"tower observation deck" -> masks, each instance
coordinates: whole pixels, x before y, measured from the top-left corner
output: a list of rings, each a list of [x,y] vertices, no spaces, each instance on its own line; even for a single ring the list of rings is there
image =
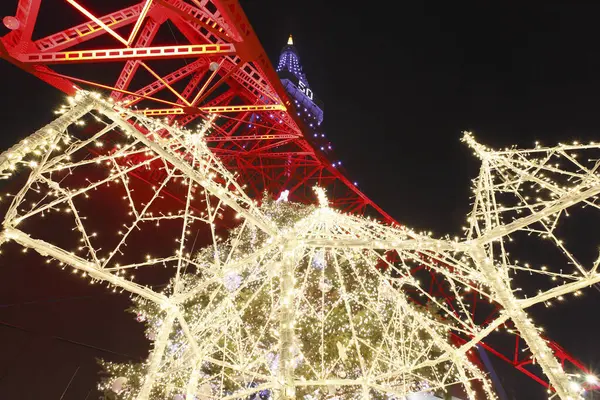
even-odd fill
[[[301,119],[309,130],[309,138],[314,146],[330,157],[333,157],[331,143],[326,137],[321,125],[324,118],[324,104],[318,97],[310,86],[307,78],[302,66],[297,48],[295,47],[292,35],[290,35],[286,44],[281,51],[277,65],[276,71],[287,94],[293,102],[293,111]],[[340,168],[342,162],[333,160],[332,166]]]
[[[286,91],[293,100],[300,116],[309,127],[315,128],[321,124],[323,120],[323,103],[319,100],[310,86],[301,64],[297,49],[294,45],[291,34],[287,43],[284,47],[281,52],[276,70]]]

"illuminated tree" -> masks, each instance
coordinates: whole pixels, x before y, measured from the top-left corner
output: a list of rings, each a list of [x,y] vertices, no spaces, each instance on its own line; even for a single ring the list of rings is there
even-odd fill
[[[481,173],[474,181],[474,203],[464,238],[441,238],[339,212],[330,207],[325,191],[316,187],[317,206],[301,206],[284,201],[264,201],[261,206],[245,194],[243,184],[219,162],[203,138],[213,125],[209,116],[198,130],[183,130],[145,116],[84,91],[58,111],[62,116],[0,156],[0,172],[5,178],[18,173],[26,182],[13,196],[4,219],[0,242],[11,240],[85,279],[134,296],[135,309],[145,321],[153,348],[145,364],[104,364],[112,376],[102,386],[125,397],[142,400],[153,398],[222,399],[272,396],[279,399],[307,398],[400,398],[420,390],[440,391],[459,384],[470,399],[480,392],[495,398],[485,376],[467,358],[476,344],[511,321],[561,400],[581,398],[581,385],[565,372],[531,318],[528,308],[564,298],[600,281],[597,262],[583,263],[560,235],[568,212],[583,207],[596,213],[600,191],[598,144],[576,144],[528,150],[491,150],[476,142],[470,133],[463,138],[482,161]],[[515,261],[511,248],[539,240],[546,250],[557,254],[547,266]],[[472,291],[500,307],[500,312],[481,325],[473,321],[467,294]],[[416,267],[426,268],[444,281],[445,300],[433,296],[413,274]],[[517,286],[520,272],[548,278],[548,284],[535,281],[533,294]],[[449,342],[448,333],[463,338],[458,346]],[[427,310],[413,303],[413,299],[428,305]],[[198,236],[208,247],[195,246]]]
[[[312,385],[296,386],[296,398],[318,398],[333,396],[344,399],[357,398],[385,398],[388,393],[398,395],[423,391],[443,391],[445,386],[460,381],[458,369],[447,363],[418,367],[421,362],[438,358],[443,354],[448,341],[448,328],[441,319],[434,319],[426,309],[408,304],[407,299],[399,297],[391,271],[384,272],[375,268],[380,258],[360,250],[346,249],[342,251],[323,247],[296,253],[292,274],[295,282],[293,296],[293,338],[290,345],[291,373]],[[218,247],[216,262],[214,247],[207,247],[199,252],[196,262],[201,267],[182,278],[183,291],[196,293],[179,307],[198,341],[203,344],[205,355],[234,365],[241,364],[264,376],[278,376],[280,366],[281,298],[281,249],[275,248],[248,263],[237,264],[232,260],[242,260],[268,246],[269,236],[253,228],[238,227],[231,232],[228,240]],[[166,353],[150,398],[163,399],[185,394],[189,380],[195,372],[199,375],[196,391],[207,398],[221,398],[260,386],[265,379],[247,379],[232,369],[204,362],[196,372],[190,363],[185,334],[179,329],[169,335]],[[293,229],[304,220],[329,211],[318,208],[264,198],[260,210],[275,222],[280,229]],[[109,376],[101,386],[110,398],[116,378],[126,379],[129,387],[118,386],[116,398],[131,399],[136,397],[147,371],[147,365],[102,363]],[[166,316],[164,311],[154,303],[138,297],[132,310],[147,326],[147,337],[156,339]],[[389,375],[368,387],[355,383],[367,374],[374,377]],[[270,387],[246,397],[253,398],[271,398],[274,389]],[[457,375],[455,379],[449,378],[442,384],[444,375]],[[167,292],[171,295],[176,282],[172,282]],[[404,369],[411,372],[396,373]]]

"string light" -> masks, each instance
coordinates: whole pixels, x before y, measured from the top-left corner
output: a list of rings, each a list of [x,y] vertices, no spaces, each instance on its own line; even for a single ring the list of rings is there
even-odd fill
[[[474,202],[463,238],[434,238],[433,233],[387,226],[368,218],[343,214],[331,208],[324,189],[315,186],[317,206],[302,206],[286,200],[288,193],[277,201],[264,199],[260,208],[234,177],[213,154],[205,141],[208,124],[192,132],[140,114],[82,90],[63,107],[57,120],[0,155],[0,172],[6,177],[29,169],[29,179],[13,200],[4,219],[0,242],[11,240],[67,267],[91,283],[102,282],[112,290],[131,293],[154,347],[145,364],[104,364],[112,378],[100,385],[127,398],[227,398],[257,394],[287,398],[369,398],[375,395],[398,399],[417,392],[439,393],[452,385],[461,385],[468,398],[475,398],[479,389],[489,398],[496,399],[486,376],[468,359],[474,346],[493,331],[518,332],[561,398],[579,399],[586,384],[596,384],[593,376],[575,379],[565,372],[526,311],[533,306],[582,294],[583,289],[600,281],[599,260],[591,265],[580,264],[555,229],[575,205],[596,207],[600,188],[596,158],[574,154],[600,150],[600,145],[580,143],[549,148],[492,150],[477,142],[469,132],[462,138],[482,161],[482,169],[473,186]],[[567,258],[562,266],[518,262],[509,255],[511,239],[521,233],[535,236]],[[92,225],[89,202],[102,196],[112,195],[127,211],[111,235]],[[179,226],[173,232],[161,227],[163,241],[176,244],[168,254],[147,253],[135,245],[134,235],[151,231],[160,221],[165,226]],[[504,311],[483,327],[474,322],[465,294],[473,291],[489,302],[500,304]],[[453,304],[434,298],[411,271],[422,265],[445,279]],[[61,225],[77,236],[69,250],[66,237],[36,238],[26,227],[54,223],[40,217],[48,215],[64,220]],[[513,288],[513,274],[523,272],[548,278],[548,285],[529,297],[517,297],[523,288]],[[153,167],[162,171],[158,182],[144,188],[148,197],[139,196],[130,181],[130,175]],[[168,268],[173,272],[166,287],[157,288],[141,284],[140,273],[151,267]],[[163,202],[166,188],[178,188],[183,202],[169,208]],[[197,252],[193,233],[202,228],[210,236],[210,245]],[[89,122],[93,116],[96,134],[77,136],[78,121]],[[221,234],[228,214],[240,224],[225,237]],[[462,345],[452,345],[447,338],[451,330],[469,339]],[[426,298],[427,307],[417,306],[412,299]],[[99,178],[86,175],[90,168],[97,168]],[[517,329],[505,326],[510,319]]]

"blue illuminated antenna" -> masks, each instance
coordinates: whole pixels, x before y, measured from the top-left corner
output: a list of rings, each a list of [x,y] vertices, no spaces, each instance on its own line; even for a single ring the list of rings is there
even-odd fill
[[[323,104],[319,101],[310,87],[306,76],[303,70],[298,51],[294,45],[294,41],[292,35],[290,35],[286,44],[281,51],[276,70],[287,92],[294,101],[303,118],[314,127],[321,124],[323,118]]]

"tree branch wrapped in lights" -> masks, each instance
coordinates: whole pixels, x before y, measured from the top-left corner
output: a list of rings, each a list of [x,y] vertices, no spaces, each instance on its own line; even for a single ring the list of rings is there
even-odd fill
[[[217,160],[202,137],[211,129],[211,117],[199,131],[184,130],[141,115],[92,93],[81,92],[60,110],[59,122],[0,156],[2,174],[8,176],[30,168],[25,184],[14,196],[3,223],[2,241],[12,240],[74,271],[85,279],[134,294],[135,311],[145,323],[154,347],[145,364],[103,364],[111,376],[100,386],[122,399],[336,398],[398,398],[424,391],[438,393],[459,385],[467,397],[496,398],[484,374],[468,358],[468,352],[480,341],[511,319],[561,399],[580,398],[582,388],[564,371],[525,310],[575,292],[599,282],[598,262],[584,267],[558,237],[557,228],[567,209],[581,204],[597,210],[600,185],[597,161],[574,157],[575,151],[600,151],[598,144],[515,150],[493,151],[477,143],[469,133],[463,138],[483,162],[474,187],[475,199],[465,239],[438,239],[403,228],[386,226],[365,218],[340,213],[328,207],[326,192],[316,187],[317,206],[305,206],[264,198],[260,205],[245,194],[243,184]],[[559,250],[575,270],[565,273],[566,264],[543,269],[517,263],[508,256],[512,238],[521,233],[546,238],[546,245]],[[502,312],[482,326],[473,321],[464,295],[472,289],[502,306]],[[455,301],[452,305],[430,295],[413,275],[412,269],[423,264],[443,278]],[[522,271],[550,278],[550,284],[531,297],[518,297],[511,281],[514,273]],[[467,339],[461,345],[451,344],[447,336],[451,331]],[[198,250],[195,239],[200,236],[209,245]],[[110,206],[111,217],[106,217],[98,208]],[[538,191],[534,200],[526,194],[528,190]],[[384,255],[392,251],[396,256],[393,262]],[[160,171],[149,181],[148,171]],[[414,299],[427,304],[426,309],[414,303]],[[52,233],[42,227],[52,225]]]

